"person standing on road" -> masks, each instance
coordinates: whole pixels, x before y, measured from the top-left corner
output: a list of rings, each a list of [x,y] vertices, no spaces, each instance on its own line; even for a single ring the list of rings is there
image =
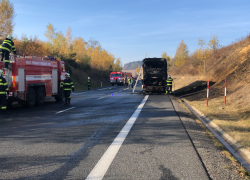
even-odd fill
[[[131,83],[131,88],[133,88],[133,85],[134,81],[132,75],[130,79]]]
[[[13,54],[16,54],[16,48],[15,48],[12,35],[8,35],[7,37],[0,46],[1,61],[3,61],[3,58],[5,58],[5,68],[8,68],[9,62],[9,57],[11,49],[13,49],[11,50],[15,53]]]
[[[66,104],[70,105],[70,101],[71,97],[70,95],[71,93],[71,89],[74,93],[74,86],[73,82],[70,78],[70,74],[68,73],[67,72],[65,76],[66,80],[65,78],[64,80],[61,84],[61,88],[62,88],[64,93],[65,103],[64,105],[68,105]]]
[[[8,113],[7,110],[7,102],[6,91],[8,96],[9,94],[9,90],[8,88],[6,79],[3,76],[3,72],[4,71],[0,70],[0,110],[4,112],[4,113]]]
[[[88,89],[89,91],[92,84],[92,82],[89,76],[88,78],[86,86],[87,84],[88,87]]]
[[[126,88],[126,78],[124,76],[123,81],[123,87]]]
[[[130,86],[130,78],[128,76],[127,81],[127,87],[129,90]]]
[[[128,87],[128,77],[126,76],[125,80],[126,88]]]
[[[166,93],[172,93],[172,84],[173,80],[170,75],[168,75],[168,79],[166,81],[167,84],[166,89]]]
[[[131,89],[132,81],[132,79],[130,77],[128,80],[129,85],[129,89]]]

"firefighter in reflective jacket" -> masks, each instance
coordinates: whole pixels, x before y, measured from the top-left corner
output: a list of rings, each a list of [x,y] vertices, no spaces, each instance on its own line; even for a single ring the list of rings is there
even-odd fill
[[[15,53],[13,54],[16,54],[16,48],[15,48],[12,35],[8,35],[7,37],[0,46],[1,61],[3,61],[3,58],[5,58],[5,68],[8,68],[9,62],[9,57],[11,49],[13,49],[11,50]]]
[[[7,95],[9,95],[9,91],[6,80],[3,76],[3,72],[4,71],[0,70],[0,110],[6,113],[8,113],[7,110],[7,106],[6,108],[7,104],[6,93],[7,91]]]
[[[90,86],[92,85],[92,82],[89,76],[88,79],[86,86],[87,85],[88,86],[88,90],[90,90]]]
[[[167,84],[166,89],[166,93],[172,93],[172,84],[173,80],[170,75],[168,75],[168,79],[166,81]]]
[[[71,88],[74,93],[74,86],[73,82],[70,78],[70,74],[68,72],[65,76],[66,80],[65,78],[64,80],[61,84],[61,88],[63,89],[65,101],[65,105],[69,104],[68,105],[70,104],[71,95],[70,97],[71,90]]]

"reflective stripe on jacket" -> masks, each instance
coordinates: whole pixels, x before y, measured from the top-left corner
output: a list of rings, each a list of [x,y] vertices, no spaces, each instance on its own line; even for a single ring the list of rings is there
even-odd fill
[[[86,85],[92,85],[92,83],[90,79],[88,80]]]
[[[11,40],[7,38],[6,38],[0,46],[0,49],[9,51],[9,53],[12,47],[12,49],[16,54],[16,49],[14,45],[14,42]]]
[[[170,78],[166,80],[167,84],[167,85],[171,85],[172,86],[173,79],[171,78]]]
[[[61,89],[62,87],[64,91],[68,91],[66,90],[72,91],[70,90],[74,88],[74,86],[73,82],[70,78],[68,79],[64,79],[64,80],[61,84]]]
[[[0,76],[0,94],[7,94],[5,93],[9,90],[7,84],[6,79],[4,77]]]

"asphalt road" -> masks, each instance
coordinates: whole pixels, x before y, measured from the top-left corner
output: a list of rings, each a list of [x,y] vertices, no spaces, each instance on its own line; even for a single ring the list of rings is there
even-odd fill
[[[10,114],[6,115],[0,114],[0,179],[38,179],[46,180],[51,179],[55,180],[70,179],[121,179],[128,180],[132,179],[151,180],[175,180],[179,179],[192,180],[221,179],[240,179],[234,171],[224,166],[230,166],[226,160],[221,157],[220,152],[212,145],[194,120],[179,114],[185,113],[185,109],[180,107],[176,98],[164,94],[160,95],[155,94],[145,95],[139,94],[140,89],[138,85],[136,93],[132,94],[130,89],[124,89],[118,85],[113,87],[102,88],[85,92],[72,93],[71,105],[65,106],[62,102],[58,103],[51,98],[46,98],[45,104],[39,107],[27,108],[16,105],[9,110]]]

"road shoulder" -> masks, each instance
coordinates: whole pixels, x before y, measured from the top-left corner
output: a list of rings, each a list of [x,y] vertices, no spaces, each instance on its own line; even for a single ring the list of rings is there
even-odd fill
[[[241,179],[239,175],[237,173],[235,168],[229,160],[222,155],[222,150],[215,146],[212,141],[205,133],[201,126],[199,126],[189,110],[175,97],[174,96],[170,96],[172,102],[175,109],[179,116],[189,135],[192,140],[194,145],[198,152],[203,162],[206,167],[211,179],[226,180],[237,179]]]

